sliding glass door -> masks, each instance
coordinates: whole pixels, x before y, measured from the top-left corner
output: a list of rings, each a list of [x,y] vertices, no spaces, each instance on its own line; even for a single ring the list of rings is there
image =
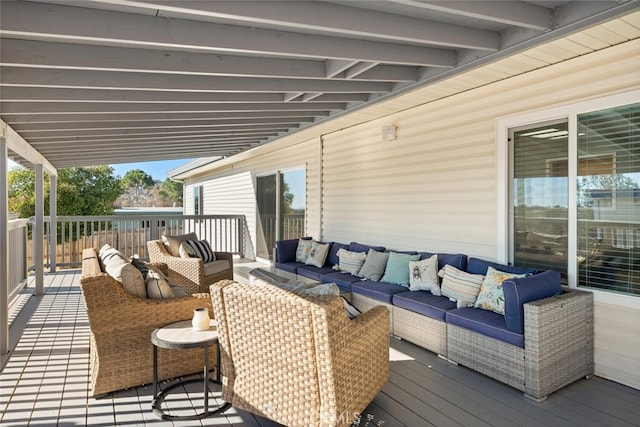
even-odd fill
[[[256,198],[258,213],[258,229],[256,255],[260,258],[271,261],[276,240],[303,237],[305,233],[306,175],[304,170],[295,170],[291,171],[281,172],[256,177]]]

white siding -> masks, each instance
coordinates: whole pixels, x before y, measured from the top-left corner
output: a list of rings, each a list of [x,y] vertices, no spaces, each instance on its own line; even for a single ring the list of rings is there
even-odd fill
[[[362,123],[320,135],[328,127],[320,124],[314,139],[309,140],[309,129],[251,153],[242,154],[238,163],[229,162],[233,170],[215,171],[196,179],[213,183],[226,176],[250,172],[254,174],[291,166],[307,164],[307,234],[326,240],[345,242],[354,241],[383,245],[390,248],[462,253],[487,259],[499,259],[498,228],[505,224],[498,224],[498,144],[496,130],[497,119],[640,88],[640,43],[638,39],[592,53],[579,42],[589,34],[581,34],[553,43],[549,49],[514,57],[410,93],[356,112],[350,118],[363,118]],[[640,389],[640,302],[627,296],[624,309],[607,304],[601,293],[596,293],[595,344],[596,374]],[[381,129],[383,125],[397,125],[397,141],[382,142]],[[511,77],[507,76],[527,69],[523,64],[534,63],[539,69]],[[585,55],[553,65],[546,63],[577,54]],[[502,80],[469,90],[475,83],[492,81],[491,77]],[[247,207],[248,220],[255,226],[255,212]],[[206,213],[212,204],[205,187]],[[217,208],[225,211],[228,201],[218,201]],[[295,144],[295,137],[306,137],[306,142]],[[252,192],[243,193],[247,204]],[[345,124],[350,121],[343,117],[336,121]]]

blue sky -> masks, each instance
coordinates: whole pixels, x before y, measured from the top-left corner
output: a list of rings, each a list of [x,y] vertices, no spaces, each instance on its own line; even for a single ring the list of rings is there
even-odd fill
[[[130,170],[140,169],[149,175],[150,175],[156,180],[164,181],[167,177],[167,172],[191,161],[191,159],[181,159],[177,160],[172,160],[148,162],[117,164],[109,165],[114,168],[116,174],[122,177]]]

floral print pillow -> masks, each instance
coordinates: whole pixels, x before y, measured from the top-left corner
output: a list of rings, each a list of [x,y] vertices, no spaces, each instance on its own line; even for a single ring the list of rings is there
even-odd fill
[[[504,296],[502,284],[502,281],[513,278],[521,278],[526,276],[526,274],[514,274],[500,271],[490,266],[489,266],[485,277],[483,281],[477,298],[474,307],[492,311],[504,315]]]

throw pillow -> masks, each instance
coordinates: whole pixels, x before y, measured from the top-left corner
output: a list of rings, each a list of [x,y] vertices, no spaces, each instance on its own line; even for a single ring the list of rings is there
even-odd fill
[[[505,311],[504,304],[504,295],[502,283],[505,280],[513,278],[521,278],[526,277],[526,274],[514,274],[501,271],[489,266],[487,269],[487,273],[481,285],[474,307],[492,311],[504,315]]]
[[[195,250],[190,244],[186,243],[186,241],[184,241],[180,243],[179,250],[179,254],[181,258],[198,258],[198,256]]]
[[[312,247],[313,241],[309,239],[299,239],[297,248],[296,253],[296,262],[305,263],[309,256]]]
[[[429,291],[434,295],[438,296],[442,295],[440,288],[439,280],[437,275],[438,269],[438,257],[436,253],[430,257],[426,259],[418,261],[409,261],[410,276],[409,287],[410,291],[422,290]]]
[[[121,283],[126,292],[137,297],[146,298],[147,294],[142,273],[114,248],[110,247],[107,248],[103,247],[100,254],[104,267],[104,271],[116,280]]]
[[[209,244],[206,240],[187,240],[182,243],[191,247],[193,251],[192,252],[205,263],[209,263],[215,261],[216,259],[215,255]]]
[[[362,313],[361,312],[361,311],[350,303],[345,297],[341,297],[343,300],[343,304],[348,317],[351,319],[353,319]]]
[[[363,265],[365,261],[366,257],[366,253],[356,252],[352,252],[345,249],[341,249],[338,251],[339,263],[339,270],[345,272],[352,274],[357,276]]]
[[[171,236],[162,235],[161,238],[169,254],[176,257],[180,256],[179,249],[180,243],[186,240],[198,240],[198,236],[193,232],[187,234]]]
[[[145,282],[146,286],[147,293],[149,298],[154,299],[165,299],[174,298],[175,295],[164,275],[160,270],[154,268],[150,268]]]
[[[381,280],[384,282],[398,285],[408,287],[410,278],[409,269],[409,262],[419,260],[420,256],[419,254],[413,255],[395,252],[391,252],[387,263],[384,275]]]
[[[309,254],[305,263],[307,265],[311,265],[315,266],[319,268],[323,267],[328,254],[330,245],[327,243],[322,243],[313,241]]]
[[[138,255],[134,255],[131,259],[131,263],[141,272],[143,279],[147,280],[146,279],[149,270],[145,263],[141,260],[140,259]]]
[[[389,256],[389,252],[380,252],[370,248],[363,265],[359,273],[361,277],[374,281],[379,281],[384,274]]]
[[[484,276],[464,272],[450,265],[445,265],[438,274],[442,279],[442,284],[441,289],[442,295],[446,296],[452,301],[457,302],[458,308],[465,307],[471,307],[475,302],[484,278]]]

